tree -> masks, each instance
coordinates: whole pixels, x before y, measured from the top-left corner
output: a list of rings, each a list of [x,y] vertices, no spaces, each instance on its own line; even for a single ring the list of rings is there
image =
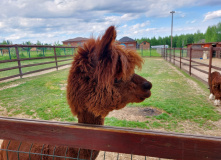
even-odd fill
[[[216,27],[218,28],[216,28],[217,36],[217,41],[220,42],[221,42],[221,22],[219,22]]]
[[[3,40],[1,44],[0,42],[0,44],[7,45],[13,44],[12,41],[7,40]]]
[[[194,33],[194,43],[196,43],[203,39],[205,39],[205,35],[204,34],[199,31],[201,30],[197,30],[197,31],[198,32]]]
[[[218,37],[218,32],[217,28],[218,24],[217,26],[215,25],[211,26],[209,26],[206,31],[205,36],[206,43],[207,42],[217,42],[219,38]]]

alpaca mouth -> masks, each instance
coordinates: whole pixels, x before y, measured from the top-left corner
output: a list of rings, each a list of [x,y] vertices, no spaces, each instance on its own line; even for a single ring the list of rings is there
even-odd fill
[[[137,98],[141,100],[141,101],[145,100],[145,99],[150,97],[151,95],[151,91],[147,91],[146,93],[141,95],[137,95]]]

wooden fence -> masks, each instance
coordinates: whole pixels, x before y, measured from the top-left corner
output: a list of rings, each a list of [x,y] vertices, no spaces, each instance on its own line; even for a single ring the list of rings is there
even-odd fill
[[[175,64],[179,66],[179,68],[184,70],[189,73],[189,74],[194,76],[202,81],[207,84],[208,83],[208,79],[212,70],[213,69],[217,71],[221,71],[221,67],[214,66],[212,63],[213,61],[213,52],[216,52],[216,54],[217,54],[221,52],[221,47],[200,48],[197,49],[195,48],[190,47],[191,48],[164,48],[161,50],[161,54],[164,58],[166,60],[175,65]],[[193,57],[193,51],[205,51],[209,52],[209,64],[202,63],[197,61]],[[200,75],[193,72],[193,70],[195,70],[197,71],[205,74],[209,76],[206,78],[207,79],[201,77]],[[201,69],[198,67],[195,66],[203,66],[207,68],[208,69]],[[185,68],[181,67],[185,65],[188,66],[188,69],[183,69]],[[220,57],[220,55],[218,56],[216,55],[215,57]],[[187,54],[183,55],[183,53],[184,52]],[[221,58],[220,60],[220,65],[221,63]],[[176,52],[179,51],[179,53]],[[216,51],[220,51],[218,52]],[[193,64],[194,62],[194,66]]]
[[[200,135],[194,135],[178,133],[174,133],[137,129],[132,129],[116,127],[102,126],[74,123],[70,123],[25,119],[21,119],[0,117],[0,139],[16,140],[21,141],[29,141],[34,143],[38,143],[56,145],[60,145],[93,150],[99,150],[122,153],[147,156],[173,159],[186,160],[221,160],[221,137],[206,136]]]
[[[56,49],[59,48],[70,48],[74,49],[77,47],[59,46],[47,46],[29,45],[0,45],[0,48],[14,48],[16,53],[16,58],[14,59],[4,60],[0,60],[0,64],[5,63],[13,62],[17,62],[17,65],[12,67],[4,68],[0,68],[0,72],[7,71],[15,69],[17,69],[19,70],[19,74],[12,75],[1,78],[0,77],[0,81],[1,81],[13,78],[18,77],[22,78],[22,76],[26,75],[43,71],[53,69],[57,69],[57,71],[59,67],[65,66],[70,64],[71,63],[61,64],[63,65],[58,65],[58,62],[63,62],[72,60],[72,58],[70,58],[74,55],[57,55],[56,53]],[[20,58],[19,49],[18,49],[19,47],[26,48],[24,47],[32,48],[30,47],[41,48],[49,48],[53,49],[53,51],[54,55],[52,56],[34,57],[36,58]],[[54,64],[54,66],[36,70],[23,73],[22,70],[22,68],[43,65],[45,64]],[[39,59],[53,59],[55,60],[51,61],[40,63],[24,65],[21,65],[22,60],[23,61],[32,60],[36,60]],[[60,57],[71,57],[68,59],[58,60],[58,58],[62,58]],[[30,51],[29,53],[29,57],[30,57]]]

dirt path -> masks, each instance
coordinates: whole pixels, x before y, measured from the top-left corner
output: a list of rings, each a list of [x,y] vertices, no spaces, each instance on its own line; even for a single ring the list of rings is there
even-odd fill
[[[193,68],[191,68],[191,73],[195,75],[201,79],[206,82],[208,82],[208,74],[201,72]],[[183,59],[180,61],[187,64],[181,64],[181,68],[187,72],[189,73],[189,60],[188,58],[184,59],[186,60]],[[209,67],[205,66],[192,62],[191,65],[197,68],[198,69],[205,70],[203,71],[209,72]],[[212,61],[212,66],[220,67],[221,69],[221,59],[215,58],[213,58]],[[199,62],[204,64],[209,65],[209,59],[193,59],[193,61]],[[176,57],[175,60],[178,60],[174,62],[174,60],[172,57],[171,62],[172,63],[176,65],[176,66],[180,66],[180,62],[177,62],[181,60],[180,59]],[[219,70],[213,69],[212,67],[211,72],[216,71],[220,72],[221,74],[221,71]]]
[[[25,74],[22,78],[34,77],[35,76],[46,74],[52,72],[57,71],[57,69],[50,69],[48,70],[39,72],[26,75]],[[13,78],[2,81],[0,81],[0,83],[7,82],[17,79],[20,79],[20,77],[15,77],[17,78]],[[70,65],[66,65],[66,66],[59,67],[58,70],[60,70],[65,69],[70,67]]]

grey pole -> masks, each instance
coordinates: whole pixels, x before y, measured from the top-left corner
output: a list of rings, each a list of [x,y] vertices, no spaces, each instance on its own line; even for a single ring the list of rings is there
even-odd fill
[[[173,27],[173,14],[176,12],[174,11],[169,12],[172,13],[172,17],[171,30],[171,50],[172,48],[172,39]]]

